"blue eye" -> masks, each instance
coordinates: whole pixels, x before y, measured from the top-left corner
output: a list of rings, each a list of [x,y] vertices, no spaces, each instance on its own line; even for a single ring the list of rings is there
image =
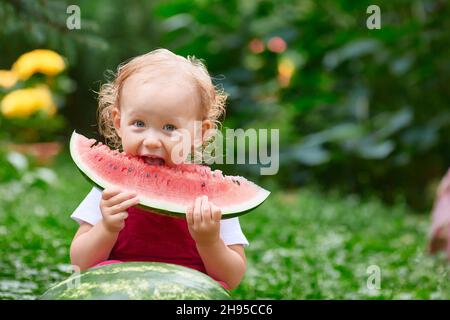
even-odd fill
[[[165,124],[163,127],[163,129],[168,131],[172,131],[176,130],[176,127],[174,125],[170,124]]]
[[[133,124],[134,125],[137,127],[143,127],[145,126],[144,122],[140,120],[136,120]]]

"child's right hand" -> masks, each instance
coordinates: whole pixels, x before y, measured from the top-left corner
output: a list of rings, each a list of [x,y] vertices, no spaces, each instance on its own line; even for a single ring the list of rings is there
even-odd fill
[[[128,216],[127,209],[139,203],[139,199],[137,198],[137,194],[133,192],[125,192],[119,189],[105,189],[102,193],[102,198],[100,202],[100,207],[103,218],[103,223],[107,229],[112,232],[120,232],[124,228],[125,224],[125,220]]]

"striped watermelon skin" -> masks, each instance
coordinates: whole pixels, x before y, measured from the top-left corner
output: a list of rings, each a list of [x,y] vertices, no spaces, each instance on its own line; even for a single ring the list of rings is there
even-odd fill
[[[231,298],[229,292],[218,283],[205,274],[196,270],[173,264],[154,262],[124,262],[126,263],[111,264],[93,268],[72,276],[49,289],[38,299],[43,300],[227,300]]]

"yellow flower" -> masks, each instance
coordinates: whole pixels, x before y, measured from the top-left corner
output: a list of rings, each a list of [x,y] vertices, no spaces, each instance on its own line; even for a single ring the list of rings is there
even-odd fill
[[[15,85],[18,79],[17,75],[13,72],[8,70],[0,70],[0,87],[9,88]]]
[[[18,76],[22,80],[26,80],[30,77],[35,73],[40,72],[52,76],[57,74],[61,72],[65,69],[65,63],[62,57],[57,53],[53,51],[44,49],[38,49],[26,53],[20,56],[17,60],[13,65],[12,69]]]
[[[44,86],[39,86],[39,87],[15,90],[5,96],[1,102],[1,111],[5,117],[11,118],[16,117],[28,117],[37,111],[42,110],[50,115],[54,115],[56,112],[56,106],[52,99],[51,93],[48,87]]]
[[[294,62],[290,59],[286,57],[284,57],[279,61],[278,66],[278,79],[282,87],[287,87],[289,84],[295,70],[295,66]]]

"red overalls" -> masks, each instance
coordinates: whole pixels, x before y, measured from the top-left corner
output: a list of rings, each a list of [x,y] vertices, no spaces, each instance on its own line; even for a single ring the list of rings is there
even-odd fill
[[[145,261],[162,262],[176,264],[198,270],[206,274],[206,270],[201,258],[197,250],[196,245],[189,232],[186,220],[178,218],[160,215],[141,210],[137,208],[128,208],[128,217],[125,221],[125,226],[120,232],[117,240],[111,252],[108,260],[96,265],[95,267],[108,264],[130,261]],[[224,281],[215,280],[227,289],[229,288]]]

